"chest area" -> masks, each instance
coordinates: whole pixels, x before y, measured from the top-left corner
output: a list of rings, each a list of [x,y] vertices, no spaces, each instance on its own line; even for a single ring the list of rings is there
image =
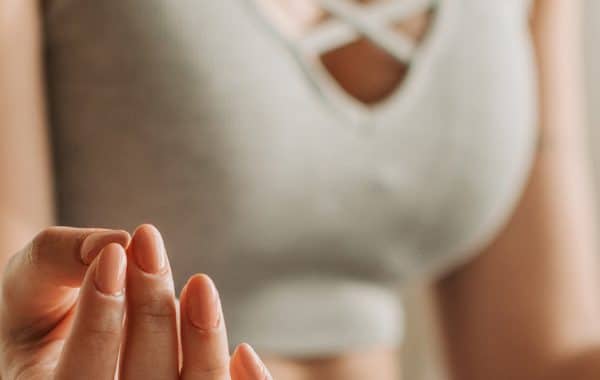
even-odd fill
[[[384,0],[250,0],[269,24],[290,43],[299,46],[299,52],[309,65],[318,65],[326,73],[328,78],[337,89],[353,99],[366,105],[372,105],[382,101],[388,97],[402,85],[410,68],[414,54],[428,34],[435,19],[437,1]],[[404,47],[395,49],[391,48],[393,44]]]

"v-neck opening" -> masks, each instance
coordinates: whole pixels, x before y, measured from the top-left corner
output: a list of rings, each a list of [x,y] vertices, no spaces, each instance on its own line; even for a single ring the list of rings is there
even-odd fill
[[[399,61],[408,65],[406,74],[385,97],[371,104],[363,102],[352,95],[337,81],[321,60],[322,55],[310,56],[303,48],[301,41],[286,35],[271,17],[266,14],[266,10],[255,0],[242,0],[247,2],[263,24],[288,48],[304,73],[312,88],[333,108],[336,113],[354,125],[372,125],[375,120],[392,108],[399,110],[407,106],[423,81],[426,67],[430,65],[432,57],[442,41],[450,20],[450,8],[455,0],[443,0],[431,1],[434,11],[424,36],[415,48],[412,56],[409,61]],[[338,18],[325,21],[319,28],[326,28],[327,24],[332,25],[340,25]],[[348,33],[352,26],[345,30],[339,28],[338,34]],[[392,31],[401,42],[403,34]],[[359,36],[370,37],[353,30]],[[379,46],[380,41],[373,41]]]

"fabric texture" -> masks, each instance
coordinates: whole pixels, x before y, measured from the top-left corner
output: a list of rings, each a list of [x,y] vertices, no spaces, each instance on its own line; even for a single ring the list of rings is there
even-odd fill
[[[292,355],[318,355],[362,346],[398,344],[402,334],[401,288],[412,278],[442,273],[468,260],[505,223],[522,190],[532,159],[536,132],[533,60],[528,33],[528,1],[439,0],[429,35],[411,56],[409,76],[391,97],[368,109],[319,79],[317,71],[267,24],[251,0],[102,0],[53,0],[45,2],[46,68],[60,222],[65,225],[131,228],[143,222],[153,222],[164,234],[178,288],[194,272],[210,273],[220,290],[227,319],[231,345],[248,340],[259,349]]]

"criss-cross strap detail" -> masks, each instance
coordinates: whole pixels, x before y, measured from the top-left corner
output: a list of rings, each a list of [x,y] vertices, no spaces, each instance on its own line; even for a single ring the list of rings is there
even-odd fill
[[[369,125],[377,111],[386,105],[383,100],[395,101],[395,105],[401,104],[399,95],[405,79],[403,73],[401,78],[376,101],[365,100],[344,88],[344,84],[330,71],[324,60],[327,55],[365,39],[371,44],[387,54],[399,63],[399,71],[406,70],[422,57],[420,37],[413,36],[402,26],[430,12],[441,13],[446,0],[387,0],[373,1],[366,4],[351,0],[311,0],[327,17],[298,34],[294,33],[286,33],[284,29],[271,22],[267,23],[269,27],[287,46],[313,88],[332,108],[337,110],[353,125]],[[254,4],[253,9],[257,11],[259,0],[246,0]],[[261,12],[263,20],[267,20],[265,13]]]
[[[433,7],[438,0],[427,0],[393,1],[381,3],[376,3],[367,6],[354,3],[350,0],[317,0],[320,6],[334,17],[316,27],[298,42],[303,49],[316,55],[322,54],[347,44],[361,37],[367,38],[396,59],[402,62],[409,62],[414,54],[416,46],[412,39],[400,31],[394,30],[389,27],[390,24],[408,19]]]

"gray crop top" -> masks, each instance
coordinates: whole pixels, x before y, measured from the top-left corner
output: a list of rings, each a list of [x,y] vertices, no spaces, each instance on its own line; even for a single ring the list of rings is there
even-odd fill
[[[295,355],[324,354],[359,346],[396,344],[402,335],[401,288],[410,278],[446,271],[465,261],[495,234],[515,206],[532,161],[536,124],[534,69],[528,31],[528,1],[439,0],[430,33],[419,47],[383,32],[371,18],[357,14],[349,0],[320,0],[333,15],[330,30],[301,43],[287,40],[271,28],[251,0],[51,0],[45,2],[46,70],[60,222],[65,225],[133,228],[144,221],[154,223],[163,231],[178,287],[194,272],[210,273],[221,291],[232,345],[247,340],[260,349]],[[406,80],[387,100],[368,108],[346,96],[314,62],[303,59],[301,50],[339,43],[353,35],[365,35],[395,55],[412,63]]]

